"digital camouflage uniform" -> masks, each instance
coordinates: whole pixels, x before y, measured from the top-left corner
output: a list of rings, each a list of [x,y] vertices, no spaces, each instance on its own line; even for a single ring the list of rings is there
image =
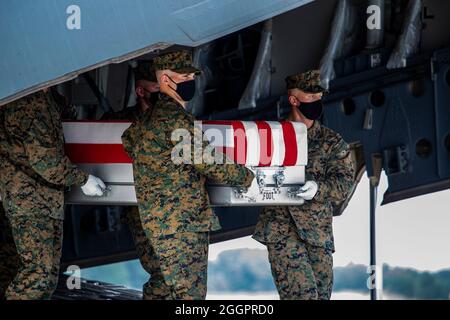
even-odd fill
[[[148,282],[143,285],[143,300],[162,300],[167,298],[170,294],[169,290],[163,280],[162,274],[159,266],[159,262],[154,252],[153,248],[144,231],[142,225],[140,218],[138,207],[129,207],[124,210],[126,210],[122,222],[128,224],[131,233],[134,241],[141,265],[151,276]],[[123,110],[116,113],[107,113],[101,120],[130,120],[137,123],[143,114],[138,104],[135,106],[126,108]],[[132,141],[136,141],[135,136]]]
[[[209,205],[209,200],[205,186],[206,179],[231,185],[250,186],[254,174],[244,167],[236,164],[227,164],[221,165],[209,164],[205,161],[199,164],[175,164],[171,157],[172,150],[179,141],[172,141],[172,132],[177,129],[187,130],[195,140],[202,139],[201,129],[194,126],[195,118],[174,100],[165,94],[161,94],[160,99],[151,112],[147,112],[125,132],[122,138],[125,149],[133,160],[134,180],[141,222],[153,249],[156,254],[164,283],[169,290],[168,299],[204,299],[206,295],[206,285],[209,232],[220,229],[219,221]],[[189,56],[182,53],[173,53],[154,60],[160,63],[170,61],[165,68],[178,71],[182,68],[191,70]],[[202,156],[203,151],[192,148],[192,159],[197,156]],[[206,141],[195,141],[205,148]]]
[[[162,300],[170,297],[170,292],[164,281],[157,257],[152,246],[143,229],[139,213],[138,207],[126,207],[125,215],[122,222],[128,224],[131,233],[134,241],[141,265],[150,275],[150,280],[143,285],[143,299],[148,300]],[[132,107],[127,107],[118,112],[105,114],[101,120],[129,120],[135,122],[139,122],[144,113],[138,104]],[[157,81],[155,77],[151,62],[140,62],[134,71],[135,83],[141,79],[156,82]],[[133,137],[132,140],[135,141],[140,138]],[[150,113],[150,110],[145,111]]]
[[[313,126],[308,131],[308,164],[306,168],[306,181],[315,181],[318,185],[318,191],[314,198],[300,206],[276,207],[266,207],[261,214],[254,233],[253,238],[267,245],[273,277],[281,299],[330,299],[333,281],[333,260],[334,244],[332,228],[333,208],[346,199],[352,187],[354,178],[354,170],[348,144],[336,133],[315,121]],[[318,77],[318,72],[291,77],[287,79],[288,89],[292,89],[292,83],[307,92],[321,92],[310,87],[318,85],[312,81]]]
[[[320,70],[311,70],[306,72],[289,76],[285,79],[286,85],[287,90],[294,89],[298,89],[304,92],[309,93],[319,93],[327,91],[321,87]]]
[[[46,299],[50,298],[57,284],[61,252],[64,211],[64,187],[84,184],[87,180],[88,176],[71,163],[64,153],[64,144],[61,120],[61,106],[57,105],[52,94],[41,91],[25,97],[0,108],[0,174],[3,178],[0,182],[0,192],[6,217],[7,226],[11,231],[8,242],[11,248],[14,241],[16,253],[7,259],[18,259],[18,272],[6,290],[6,299]]]

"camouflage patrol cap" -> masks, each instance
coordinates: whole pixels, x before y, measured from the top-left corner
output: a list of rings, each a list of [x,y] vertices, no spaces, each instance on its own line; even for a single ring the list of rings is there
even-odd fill
[[[177,51],[163,54],[155,58],[154,59],[154,64],[155,70],[166,70],[166,69],[174,71],[178,73],[192,73],[199,74],[202,72],[198,69],[192,65],[192,55],[187,51],[183,50],[181,51]]]
[[[144,80],[152,81],[153,82],[157,82],[156,76],[155,73],[154,65],[152,61],[140,61],[137,66],[134,70],[135,81]]]
[[[300,74],[289,76],[285,79],[288,90],[296,88],[308,93],[319,93],[327,91],[321,86],[320,74],[320,70],[310,70]]]

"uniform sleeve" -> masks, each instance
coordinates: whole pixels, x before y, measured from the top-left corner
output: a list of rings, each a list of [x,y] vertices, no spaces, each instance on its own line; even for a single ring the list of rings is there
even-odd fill
[[[315,180],[318,184],[318,192],[314,198],[316,200],[320,202],[328,201],[337,202],[343,202],[348,196],[354,183],[354,166],[348,144],[344,140],[340,139],[340,141],[334,145],[330,153],[330,156],[327,163],[327,168],[325,177],[319,177]]]
[[[198,164],[194,163],[196,170],[214,182],[249,188],[254,178],[253,172],[245,167],[245,166],[234,163],[222,153],[216,150],[212,152],[202,152],[208,149],[209,141],[201,141],[202,145],[202,149],[193,149],[194,159],[199,158],[203,156],[203,162]],[[200,128],[193,127],[193,130],[198,132],[193,137],[202,137],[202,132]],[[219,164],[215,163],[215,158],[223,159],[223,164]],[[200,145],[200,141],[196,142]]]
[[[134,154],[134,150],[136,142],[135,135],[136,137],[136,132],[135,134],[136,129],[134,125],[133,125],[127,129],[123,134],[121,140],[122,138],[122,143],[125,150],[129,157],[134,160],[136,159],[136,155]]]
[[[88,179],[88,175],[76,167],[61,151],[65,146],[58,146],[59,141],[54,141],[55,132],[63,128],[54,128],[49,118],[42,114],[38,114],[27,131],[23,133],[24,139],[23,143],[30,167],[40,176],[47,181],[52,184],[60,186],[83,185]]]
[[[191,147],[191,164],[199,173],[215,183],[226,184],[234,186],[250,187],[251,184],[254,178],[253,172],[245,167],[245,166],[234,163],[222,153],[216,150],[213,150],[208,141],[204,141],[201,128],[194,126],[194,123],[185,122],[183,126],[178,125],[175,127],[183,127],[187,129],[192,138],[193,146],[202,146],[202,148]],[[222,162],[214,161],[217,159],[222,159]]]

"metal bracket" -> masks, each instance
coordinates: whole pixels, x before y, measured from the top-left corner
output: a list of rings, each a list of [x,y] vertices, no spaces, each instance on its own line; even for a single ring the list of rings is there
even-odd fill
[[[276,187],[279,188],[282,186],[285,180],[285,178],[284,171],[277,171],[273,176],[275,183]]]
[[[266,185],[265,180],[266,176],[265,174],[262,170],[258,170],[256,176],[257,181],[258,185],[260,188],[264,188]]]

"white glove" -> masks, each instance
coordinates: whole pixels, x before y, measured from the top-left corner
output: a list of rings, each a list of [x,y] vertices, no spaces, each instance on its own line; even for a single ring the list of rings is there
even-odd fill
[[[316,182],[312,181],[307,181],[300,189],[301,192],[298,193],[297,196],[302,198],[307,201],[312,200],[318,191],[318,185]]]
[[[103,194],[106,190],[106,187],[102,180],[92,175],[89,175],[88,180],[85,185],[84,184],[81,188],[84,194],[88,196],[103,196]]]

